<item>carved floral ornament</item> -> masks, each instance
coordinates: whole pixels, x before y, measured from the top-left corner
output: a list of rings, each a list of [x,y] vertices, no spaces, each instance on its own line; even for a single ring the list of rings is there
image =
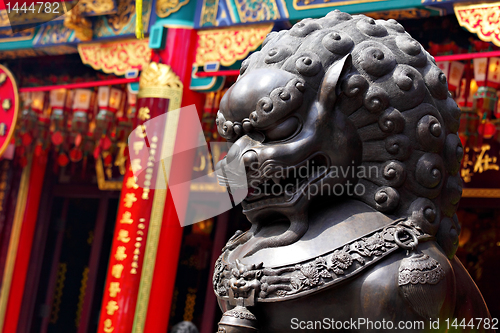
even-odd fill
[[[197,66],[202,66],[208,63],[219,63],[224,66],[229,66],[233,64],[238,60],[246,58],[249,53],[259,47],[267,35],[272,29],[274,23],[265,23],[267,24],[252,25],[235,28],[227,28],[223,29],[198,31],[198,43],[195,61]]]
[[[170,98],[175,100],[173,102],[178,103],[180,108],[180,100],[182,95],[183,85],[180,79],[173,71],[169,65],[167,65],[153,62],[143,70],[140,77],[138,97],[145,98],[149,97],[152,98]]]
[[[106,73],[112,73],[116,75],[123,75],[128,71],[135,69],[140,70],[150,62],[150,57],[151,51],[148,45],[148,39],[138,40],[133,40],[106,43],[78,44],[78,51],[83,63],[89,65],[95,69],[104,71]]]
[[[156,12],[159,17],[162,18],[168,17],[171,14],[178,11],[181,7],[188,4],[190,0],[158,0],[156,3]]]
[[[500,46],[500,31],[498,27],[500,23],[500,2],[494,3],[485,3],[469,5],[458,5],[454,6],[455,14],[460,25],[473,33],[476,33],[481,40],[494,43],[495,45]]]

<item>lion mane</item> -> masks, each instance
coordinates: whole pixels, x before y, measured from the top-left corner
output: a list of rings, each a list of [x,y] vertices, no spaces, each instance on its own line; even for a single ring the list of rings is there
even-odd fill
[[[361,15],[352,16],[337,10],[320,19],[306,19],[296,24],[289,30],[270,33],[264,41],[261,50],[254,53],[242,63],[241,74],[259,68],[276,68],[297,75],[305,80],[305,86],[316,94],[327,69],[348,54],[352,55],[352,64],[349,70],[341,79],[335,107],[346,115],[355,126],[362,142],[362,164],[366,169],[376,167],[380,172],[367,174],[357,181],[367,189],[362,195],[355,198],[394,218],[406,218],[423,232],[435,238],[450,258],[454,255],[458,244],[459,226],[456,211],[462,192],[462,183],[459,173],[463,150],[457,131],[459,126],[460,110],[449,93],[445,75],[437,66],[433,57],[426,52],[420,44],[406,33],[404,27],[394,20],[377,20]]]

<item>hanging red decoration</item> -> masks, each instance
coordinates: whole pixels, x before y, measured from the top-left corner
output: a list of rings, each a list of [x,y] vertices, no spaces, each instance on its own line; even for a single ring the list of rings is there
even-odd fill
[[[22,145],[24,146],[28,146],[30,145],[32,141],[32,136],[28,133],[26,133],[22,135]]]
[[[64,109],[67,94],[66,89],[59,89],[50,91],[50,105],[52,109],[51,116],[50,115],[51,123],[51,133],[52,131],[51,140],[56,147],[62,144],[64,140],[64,136],[66,128],[66,113]]]
[[[73,110],[72,129],[71,127],[72,132],[81,133],[86,133],[88,130],[88,114],[91,105],[92,91],[87,89],[76,89],[73,102]]]
[[[60,153],[57,159],[57,162],[59,166],[64,167],[69,163],[69,160],[65,153]]]
[[[495,135],[496,131],[496,126],[491,122],[487,120],[479,125],[478,128],[478,133],[485,139],[489,139],[493,137]]]
[[[34,150],[34,152],[35,156],[39,157],[41,156],[43,152],[43,148],[41,144],[37,144]]]
[[[54,145],[57,146],[63,143],[63,136],[61,132],[62,131],[58,131],[54,133],[53,133],[51,137],[51,140]]]
[[[78,148],[74,148],[70,150],[69,155],[70,160],[75,163],[80,161],[81,160],[83,156],[83,152],[79,149]]]
[[[103,150],[107,150],[111,148],[112,143],[110,139],[106,136],[101,139],[101,146]]]
[[[122,103],[122,91],[118,89],[107,86],[103,86],[98,88],[98,96],[97,100],[99,111],[96,117],[96,127],[94,131],[95,138],[98,138],[103,135],[107,135],[110,131],[114,122],[115,118],[115,114],[120,107]]]

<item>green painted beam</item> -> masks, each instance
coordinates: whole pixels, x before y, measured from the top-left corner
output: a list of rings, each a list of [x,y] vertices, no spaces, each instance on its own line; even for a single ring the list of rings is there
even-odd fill
[[[22,49],[33,48],[33,39],[29,40],[20,41],[8,42],[4,42],[0,43],[0,51],[5,50],[11,50]]]

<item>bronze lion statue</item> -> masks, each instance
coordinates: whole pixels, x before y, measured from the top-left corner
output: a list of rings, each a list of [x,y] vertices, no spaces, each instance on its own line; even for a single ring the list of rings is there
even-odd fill
[[[238,80],[223,97],[216,121],[219,133],[233,145],[216,169],[218,180],[233,193],[241,189],[249,191],[241,205],[252,227],[246,232],[238,232],[230,239],[216,263],[213,280],[215,292],[224,315],[219,323],[219,332],[289,332],[295,330],[321,331],[327,329],[355,332],[399,330],[404,332],[449,331],[493,331],[496,327],[476,286],[455,255],[460,227],[455,213],[461,196],[462,186],[459,170],[463,152],[458,133],[460,110],[449,94],[446,78],[433,59],[395,20],[375,20],[363,15],[352,16],[337,10],[319,19],[305,19],[286,31],[270,32],[260,49],[243,62]],[[233,181],[243,173],[245,183]],[[469,326],[456,326],[464,320]]]

